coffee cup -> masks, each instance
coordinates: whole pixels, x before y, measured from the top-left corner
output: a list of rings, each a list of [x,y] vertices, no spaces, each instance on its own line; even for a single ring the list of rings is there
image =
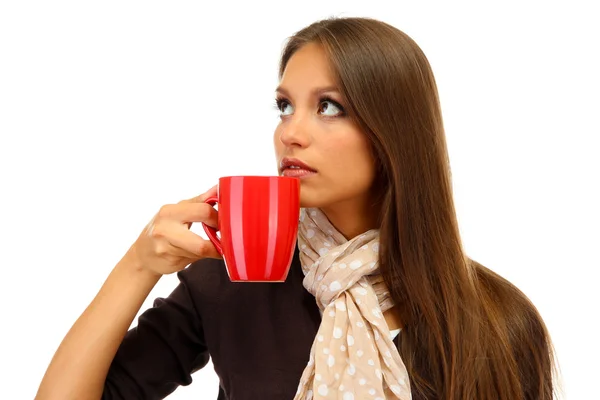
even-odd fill
[[[218,229],[203,224],[204,230],[219,253],[223,257],[230,280],[234,282],[283,282],[287,277],[296,246],[300,206],[300,182],[298,178],[279,176],[228,176],[219,178],[217,195],[207,199],[206,203],[218,206]]]

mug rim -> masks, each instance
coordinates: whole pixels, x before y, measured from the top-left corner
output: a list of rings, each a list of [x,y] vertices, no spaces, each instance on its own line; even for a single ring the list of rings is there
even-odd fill
[[[219,180],[226,179],[238,178],[267,179],[278,179],[291,180],[289,179],[295,180],[299,179],[298,177],[294,177],[278,175],[232,175],[230,176],[223,176],[218,178]]]

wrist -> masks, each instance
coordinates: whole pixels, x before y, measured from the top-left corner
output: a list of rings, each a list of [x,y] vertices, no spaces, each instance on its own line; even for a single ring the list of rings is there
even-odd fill
[[[145,267],[137,251],[137,249],[134,244],[127,252],[122,259],[119,264],[120,264],[134,274],[143,276],[149,279],[158,281],[162,275],[149,269]]]

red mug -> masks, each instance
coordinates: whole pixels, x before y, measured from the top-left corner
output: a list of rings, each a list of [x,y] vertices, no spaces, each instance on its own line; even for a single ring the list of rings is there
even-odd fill
[[[220,178],[216,196],[208,198],[205,202],[212,205],[218,204],[218,228],[221,238],[217,238],[217,230],[204,224],[203,228],[216,249],[223,257],[230,280],[236,282],[283,282],[287,277],[296,246],[300,206],[300,182],[298,178],[278,176],[231,176]]]

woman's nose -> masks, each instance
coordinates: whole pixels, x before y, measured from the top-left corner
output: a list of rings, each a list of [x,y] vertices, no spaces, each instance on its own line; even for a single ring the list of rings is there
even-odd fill
[[[294,114],[280,126],[280,141],[286,146],[290,146],[306,147],[310,142],[309,116],[299,116],[298,114]]]

